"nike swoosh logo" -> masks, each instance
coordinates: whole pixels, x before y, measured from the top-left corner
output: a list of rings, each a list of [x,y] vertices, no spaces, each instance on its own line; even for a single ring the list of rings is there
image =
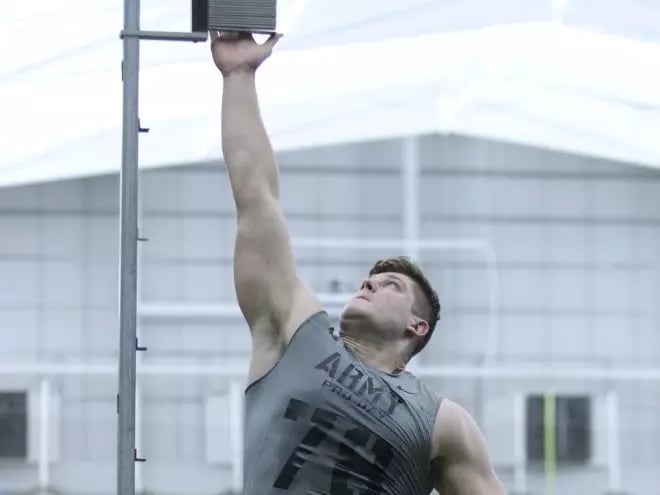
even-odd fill
[[[397,389],[398,389],[402,391],[408,393],[406,394],[416,395],[417,393],[416,391],[414,392],[409,391],[405,389],[399,385],[398,384]]]

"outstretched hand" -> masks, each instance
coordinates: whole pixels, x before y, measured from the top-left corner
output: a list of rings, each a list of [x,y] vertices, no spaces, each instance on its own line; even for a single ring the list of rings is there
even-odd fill
[[[281,34],[272,34],[267,41],[260,45],[254,39],[250,33],[219,33],[212,38],[211,49],[214,62],[223,75],[226,76],[235,72],[254,72],[272,53],[274,47],[282,36]]]

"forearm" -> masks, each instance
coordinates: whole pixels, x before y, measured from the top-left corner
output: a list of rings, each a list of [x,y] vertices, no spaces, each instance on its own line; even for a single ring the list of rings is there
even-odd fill
[[[278,175],[277,166],[272,147],[262,121],[260,113],[254,72],[245,72],[241,71],[224,76],[224,85],[222,109],[222,143],[224,159],[227,166],[234,197],[238,207],[245,203],[250,203],[266,194],[278,198]]]

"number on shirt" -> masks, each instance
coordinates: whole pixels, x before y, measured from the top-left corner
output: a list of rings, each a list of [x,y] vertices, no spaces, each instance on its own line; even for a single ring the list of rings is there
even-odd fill
[[[338,460],[333,469],[330,491],[331,495],[374,495],[382,493],[382,485],[385,480],[385,472],[393,457],[393,450],[390,444],[362,426],[356,425],[345,432],[338,444]],[[304,420],[311,410],[310,427],[300,443],[288,457],[273,486],[280,489],[289,489],[305,462],[306,456],[312,449],[319,446],[337,426],[338,414],[318,408],[312,410],[311,405],[296,399],[291,399],[284,415],[286,419],[293,421]]]
[[[338,415],[322,409],[315,409],[312,414],[311,421],[312,425],[299,444],[290,455],[278,476],[273,486],[282,489],[288,489],[298,473],[305,461],[304,453],[310,451],[310,448],[317,447],[326,437],[328,431],[332,431],[334,427],[334,423],[337,419]],[[291,399],[285,413],[285,418],[292,421],[296,421],[305,415],[310,408],[308,404],[302,401],[295,399]]]

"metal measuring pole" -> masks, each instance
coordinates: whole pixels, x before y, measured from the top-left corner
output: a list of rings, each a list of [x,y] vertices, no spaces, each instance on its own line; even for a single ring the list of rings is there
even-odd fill
[[[120,286],[119,317],[120,323],[118,411],[118,419],[117,494],[122,495],[133,495],[135,491],[135,422],[137,293],[138,191],[138,139],[139,125],[138,108],[139,80],[139,40],[135,38],[124,38],[122,68],[123,98],[122,161],[120,177]],[[139,0],[124,0],[124,31],[139,31],[140,7]]]
[[[206,15],[196,18],[193,10],[193,29],[197,26],[205,32],[179,33],[140,31],[140,0],[124,0],[124,28],[121,34],[123,41],[122,79],[123,85],[122,160],[120,178],[120,292],[119,310],[120,330],[119,359],[119,378],[117,402],[118,422],[117,479],[117,495],[135,495],[135,462],[141,461],[135,448],[136,370],[136,351],[147,350],[138,346],[137,337],[137,247],[140,240],[138,229],[138,134],[149,130],[140,128],[139,115],[139,81],[140,39],[199,42],[207,40]]]
[[[135,462],[143,462],[147,460],[139,458],[135,446],[136,378],[136,351],[145,351],[147,347],[140,347],[137,340],[137,246],[140,239],[138,228],[138,140],[139,132],[149,132],[140,126],[139,115],[139,92],[140,40],[183,41],[199,42],[208,40],[208,30],[231,30],[274,33],[276,14],[276,0],[261,0],[245,3],[226,0],[190,0],[192,5],[192,32],[184,33],[140,30],[140,0],[124,0],[124,27],[120,36],[123,41],[123,55],[122,70],[123,92],[122,161],[120,176],[120,308],[119,380],[117,402],[118,424],[117,479],[117,495],[135,495]]]

